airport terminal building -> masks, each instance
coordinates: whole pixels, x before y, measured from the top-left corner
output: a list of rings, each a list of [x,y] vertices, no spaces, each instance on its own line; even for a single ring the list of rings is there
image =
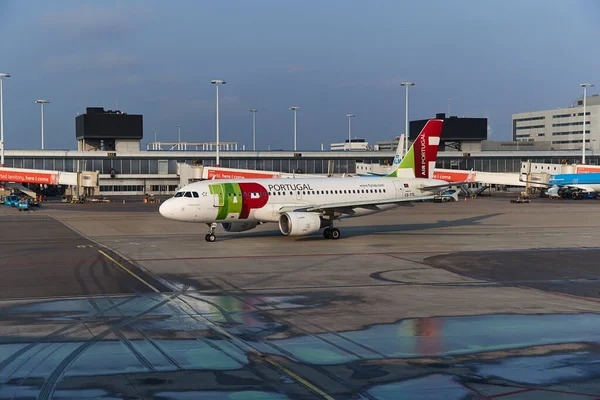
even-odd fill
[[[110,195],[173,194],[180,185],[177,163],[196,165],[216,166],[215,152],[144,151],[134,152],[80,151],[70,150],[6,150],[5,167],[42,169],[72,172],[85,171],[99,171],[100,194]],[[265,170],[290,173],[325,174],[329,172],[337,174],[357,174],[356,166],[362,163],[370,163],[391,165],[395,152],[371,151],[350,152],[330,151],[315,151],[298,153],[290,152],[272,152],[222,151],[220,155],[222,167]],[[536,163],[575,163],[581,161],[581,152],[576,150],[568,151],[485,151],[464,153],[449,151],[439,153],[437,168],[465,170],[472,169],[483,172],[520,172],[521,162],[529,160]],[[600,152],[590,151],[586,158],[587,164],[599,166]]]
[[[582,148],[584,118],[583,113],[583,98],[579,98],[574,105],[567,108],[561,108],[550,110],[512,114],[513,140],[521,142],[549,143],[551,150],[569,150]],[[585,132],[586,136],[586,149],[600,151],[600,95],[586,96]]]
[[[140,141],[143,136],[141,116],[132,116],[122,113],[95,108],[76,118],[78,150],[5,150],[5,167],[73,172],[98,170],[100,193],[106,195],[142,195],[148,193],[166,195],[174,193],[182,184],[178,164],[216,166],[216,151],[141,150]],[[366,164],[391,165],[395,154],[393,150],[381,151],[368,150],[360,151],[246,151],[228,150],[223,146],[220,152],[220,167],[302,174],[350,174],[361,173]],[[581,161],[581,150],[516,150],[512,147],[499,146],[493,151],[482,150],[481,139],[486,137],[480,133],[464,132],[460,129],[460,135],[454,135],[453,130],[443,131],[442,138],[448,143],[438,155],[437,167],[445,169],[470,170],[485,172],[520,172],[522,161],[530,160],[535,163],[569,164]],[[463,121],[459,119],[447,126],[473,126],[479,131],[486,128],[486,121]],[[586,155],[587,164],[600,165],[600,150],[592,149]],[[416,137],[422,121],[412,121],[411,126],[411,137]],[[93,114],[91,120],[85,117]]]

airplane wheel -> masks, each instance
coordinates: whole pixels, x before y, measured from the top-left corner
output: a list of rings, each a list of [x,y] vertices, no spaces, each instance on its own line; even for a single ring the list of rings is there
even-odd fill
[[[339,230],[340,229],[334,228],[329,232],[329,237],[332,239],[336,240],[340,238],[341,234]]]
[[[207,234],[206,237],[206,241],[209,242],[215,242],[216,238],[217,237],[213,234]]]
[[[324,238],[328,239],[330,238],[330,234],[331,230],[330,228],[325,228],[323,232],[323,234]]]

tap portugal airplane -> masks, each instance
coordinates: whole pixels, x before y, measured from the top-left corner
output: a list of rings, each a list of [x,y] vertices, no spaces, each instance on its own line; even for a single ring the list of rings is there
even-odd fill
[[[310,235],[324,228],[323,234],[326,239],[339,239],[341,234],[333,223],[343,218],[357,217],[389,210],[407,202],[431,199],[442,189],[450,186],[449,182],[429,178],[436,161],[443,120],[429,120],[402,162],[396,165],[396,169],[384,177],[375,177],[367,179],[332,178],[258,179],[218,180],[195,182],[185,186],[161,205],[159,211],[162,216],[178,221],[204,223],[210,227],[205,239],[208,243],[216,240],[215,231],[219,222],[226,232],[241,232],[253,229],[260,224],[269,222],[278,223],[282,234],[288,236]],[[412,164],[414,175],[405,178],[399,170],[401,165]]]

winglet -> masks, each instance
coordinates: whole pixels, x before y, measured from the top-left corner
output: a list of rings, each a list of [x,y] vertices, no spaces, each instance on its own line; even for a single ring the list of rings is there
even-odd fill
[[[402,175],[399,170],[404,169],[412,169],[416,178],[432,178],[437,158],[437,154],[443,125],[443,120],[429,120],[424,127],[400,163],[396,164],[396,168],[385,176],[391,177],[398,177]]]

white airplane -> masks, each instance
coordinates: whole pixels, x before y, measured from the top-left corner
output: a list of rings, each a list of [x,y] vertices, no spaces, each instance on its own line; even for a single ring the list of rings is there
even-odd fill
[[[334,227],[334,222],[343,218],[357,217],[389,210],[407,202],[433,199],[440,190],[450,186],[449,182],[428,178],[435,165],[443,122],[442,120],[429,120],[402,161],[388,176],[365,179],[331,178],[257,179],[219,180],[194,182],[181,188],[176,194],[161,205],[159,211],[162,216],[178,221],[204,223],[210,227],[205,237],[207,242],[216,241],[215,230],[219,222],[226,232],[241,232],[253,229],[260,224],[269,222],[278,223],[282,234],[288,236],[310,235],[324,228],[323,235],[329,239],[340,239],[340,230]],[[412,164],[415,174],[404,178],[400,165]]]

